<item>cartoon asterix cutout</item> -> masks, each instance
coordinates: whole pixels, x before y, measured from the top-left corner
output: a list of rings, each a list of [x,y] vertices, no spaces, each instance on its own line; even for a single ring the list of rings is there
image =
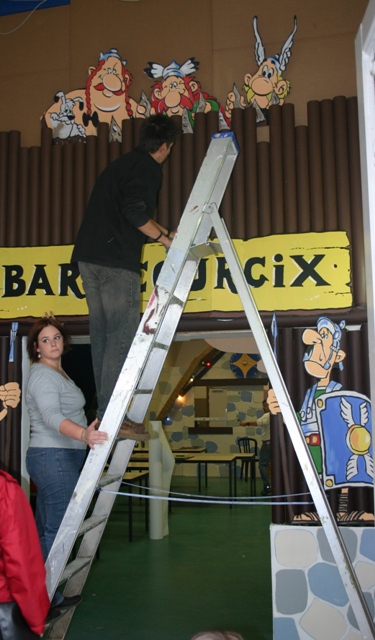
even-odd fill
[[[247,73],[244,77],[244,82],[243,89],[247,97],[241,96],[235,84],[234,85],[232,91],[228,93],[225,112],[228,120],[234,107],[240,107],[251,106],[256,109],[256,119],[257,123],[268,122],[268,110],[271,105],[282,105],[290,91],[290,83],[282,77],[290,58],[293,44],[293,39],[297,29],[297,20],[295,15],[294,20],[294,28],[282,47],[280,54],[276,54],[272,57],[266,57],[266,52],[259,33],[257,23],[256,15],[253,19],[253,28],[256,41],[254,46],[255,54],[255,58],[258,65],[258,69],[254,75]]]
[[[371,406],[368,397],[354,392],[341,390],[341,384],[331,380],[332,369],[336,365],[343,369],[342,362],[347,354],[340,348],[342,330],[345,326],[345,320],[338,325],[325,316],[318,318],[316,329],[308,329],[304,331],[302,339],[307,348],[304,358],[304,365],[307,372],[318,380],[313,387],[307,390],[301,410],[297,415],[308,447],[325,489],[341,488],[337,518],[338,524],[374,524],[374,515],[363,511],[348,512],[348,487],[368,486],[373,487],[374,475],[371,416]],[[292,518],[294,524],[319,524],[320,520],[316,512],[307,512]],[[274,391],[270,389],[267,400],[271,414],[279,413],[280,409]]]
[[[53,137],[63,139],[96,134],[99,122],[105,122],[110,125],[109,140],[122,140],[121,124],[123,120],[138,117],[143,118],[149,115],[151,107],[143,92],[139,104],[130,97],[128,91],[132,81],[132,75],[125,67],[127,61],[122,59],[115,47],[106,53],[100,53],[97,67],[90,66],[88,70],[88,76],[85,88],[71,91],[65,95],[63,91],[57,92],[55,96],[55,104],[48,109],[45,115],[47,126],[53,129]]]
[[[219,103],[217,99],[202,91],[200,83],[192,75],[199,67],[199,62],[193,56],[180,65],[174,60],[166,66],[150,61],[144,71],[150,78],[157,80],[152,88],[151,103],[154,113],[163,113],[169,116],[178,115],[182,116],[182,127],[184,133],[193,132],[195,113],[214,111],[219,112],[219,129],[228,129],[228,123],[225,118],[224,110]]]

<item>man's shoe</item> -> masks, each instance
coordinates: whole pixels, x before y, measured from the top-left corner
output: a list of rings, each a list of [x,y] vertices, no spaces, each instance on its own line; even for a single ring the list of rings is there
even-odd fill
[[[61,610],[56,606],[50,608],[46,618],[46,626],[50,625],[58,619],[62,614]]]
[[[261,493],[262,496],[270,495],[272,492],[271,487],[265,487],[263,491]]]
[[[74,596],[64,596],[64,597],[63,601],[57,604],[55,608],[62,610],[76,606],[82,602],[82,596],[80,595],[76,595]]]
[[[143,424],[136,423],[130,419],[126,418],[122,424],[119,431],[118,436],[124,438],[130,439],[138,441],[145,441],[150,439],[150,435],[145,429]]]

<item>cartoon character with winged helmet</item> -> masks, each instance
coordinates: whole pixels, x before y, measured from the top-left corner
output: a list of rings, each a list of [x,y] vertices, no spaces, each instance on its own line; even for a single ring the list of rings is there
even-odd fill
[[[234,85],[232,91],[228,93],[226,104],[226,115],[230,119],[232,108],[237,107],[253,106],[256,109],[257,115],[256,119],[258,123],[263,121],[268,122],[268,110],[271,105],[277,104],[282,105],[286,97],[290,91],[290,82],[284,79],[282,75],[285,70],[290,58],[293,41],[297,28],[297,20],[295,15],[294,20],[294,26],[293,30],[284,43],[281,49],[280,54],[276,54],[272,57],[266,57],[266,52],[260,35],[258,30],[257,17],[253,17],[253,28],[256,41],[254,46],[255,54],[255,58],[258,65],[258,69],[254,75],[247,73],[244,77],[244,83],[243,87],[246,97],[240,95],[238,88]]]
[[[151,104],[155,113],[164,113],[170,116],[177,115],[182,115],[183,132],[193,132],[195,112],[203,112],[216,111],[219,115],[219,129],[228,129],[228,122],[226,122],[224,110],[216,98],[201,90],[201,85],[192,74],[199,69],[199,62],[192,56],[181,65],[174,60],[166,66],[150,61],[144,71],[149,77],[158,81],[152,86]]]
[[[348,487],[373,486],[374,478],[371,414],[370,400],[362,394],[342,390],[341,384],[330,379],[335,364],[342,370],[345,353],[340,347],[345,320],[337,324],[324,315],[317,320],[316,329],[305,329],[302,339],[307,348],[304,357],[304,368],[318,381],[306,393],[301,409],[297,415],[308,447],[325,489],[341,488],[337,517],[338,524],[374,524],[374,515],[363,511],[348,511]],[[316,512],[308,512],[294,517],[293,523],[302,524],[319,524],[320,520]],[[271,388],[267,399],[271,414],[279,413],[280,409],[274,392]]]

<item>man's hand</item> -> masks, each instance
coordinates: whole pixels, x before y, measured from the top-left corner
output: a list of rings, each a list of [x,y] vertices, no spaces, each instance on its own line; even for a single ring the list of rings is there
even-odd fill
[[[8,407],[16,408],[20,401],[21,391],[18,382],[9,382],[4,385],[0,385],[0,401],[2,401],[4,409],[0,412],[0,421],[7,415],[8,411]]]

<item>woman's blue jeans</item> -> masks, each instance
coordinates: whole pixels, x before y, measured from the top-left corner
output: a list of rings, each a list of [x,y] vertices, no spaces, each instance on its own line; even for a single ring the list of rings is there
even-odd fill
[[[79,477],[86,455],[86,449],[47,448],[29,447],[26,456],[26,468],[37,488],[36,509],[36,522],[44,559],[46,560],[55,538]],[[51,603],[55,605],[63,597],[57,594]],[[57,602],[55,600],[57,595]]]
[[[125,360],[134,338],[140,321],[140,274],[123,269],[106,267],[89,263],[79,262],[79,267],[89,312],[89,321],[91,350],[98,405],[97,414],[98,420],[102,419]]]
[[[44,559],[46,560],[80,475],[86,453],[86,449],[45,448],[29,447],[26,456],[26,468],[37,488],[36,511],[36,521]]]

